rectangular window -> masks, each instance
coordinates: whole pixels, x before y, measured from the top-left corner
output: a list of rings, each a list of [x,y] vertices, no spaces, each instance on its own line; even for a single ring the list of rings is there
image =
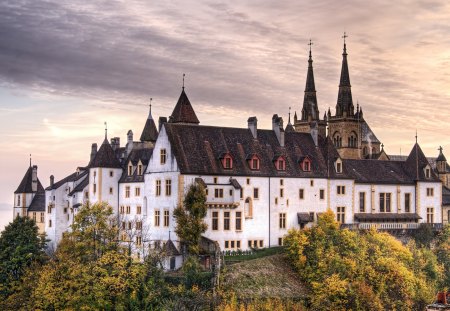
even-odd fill
[[[140,187],[136,187],[135,190],[135,196],[138,197],[140,196]]]
[[[128,198],[130,197],[130,186],[126,186],[125,189],[125,197]]]
[[[404,198],[405,196],[405,200],[404,205],[405,203],[404,211],[405,213],[409,213],[410,211],[410,200],[411,194],[409,193],[405,193]]]
[[[136,244],[137,246],[141,246],[142,242],[142,237],[138,236],[136,238]]]
[[[279,216],[279,228],[281,229],[285,229],[286,227],[286,213],[280,213]]]
[[[284,242],[282,237],[279,237],[278,240],[278,246],[283,246],[284,245],[283,241]]]
[[[36,222],[36,212],[33,212],[32,217],[35,222]]]
[[[235,241],[231,240],[233,241],[230,241],[230,246],[233,250],[235,247]]]
[[[232,196],[233,196],[233,189],[230,189],[229,191],[229,195]]]
[[[161,194],[161,180],[156,180],[156,196],[160,196]]]
[[[223,198],[223,189],[221,188],[216,188],[215,191],[215,198]]]
[[[250,178],[247,178],[246,180],[246,184],[249,185],[250,183]]]
[[[45,218],[44,213],[41,212],[40,215],[40,222],[43,223],[44,223],[44,216]]]
[[[17,206],[21,206],[21,197],[19,194],[17,197]]]
[[[120,214],[124,214],[125,212],[125,207],[124,206],[120,206]]]
[[[242,212],[236,212],[235,225],[236,231],[241,231],[242,229]]]
[[[160,152],[160,164],[165,164],[166,162],[166,149],[161,149]]]
[[[253,195],[254,199],[259,199],[259,188],[254,188]]]
[[[428,207],[427,210],[427,223],[432,223],[430,224],[434,223],[434,208],[432,207]]]
[[[212,230],[216,231],[217,229],[218,231],[219,218],[218,220],[219,214],[217,211],[213,211],[212,214]]]
[[[243,198],[244,189],[242,187],[240,190],[240,199],[244,199]]]
[[[284,196],[284,189],[282,188],[280,188],[280,197],[283,198]]]
[[[95,195],[96,191],[96,185],[94,182],[93,187],[93,192]]]
[[[109,171],[109,176],[112,177],[114,176],[113,171]]]
[[[225,249],[229,249],[229,246],[230,244],[228,240],[224,242],[226,243],[223,245],[225,245]]]
[[[359,192],[359,209],[360,213],[365,213],[365,192]]]
[[[340,195],[345,195],[345,186],[340,185],[338,186],[337,187],[337,194]]]
[[[434,196],[434,188],[427,188],[427,196]]]
[[[252,241],[250,240],[248,240],[248,247],[251,248],[252,246]]]
[[[131,212],[131,207],[130,206],[126,206],[126,214],[130,214]]]
[[[320,195],[320,199],[323,200],[325,196],[325,192],[324,189],[320,189],[320,193],[319,191]]]
[[[113,189],[111,186],[109,189],[109,194],[113,195],[111,194],[113,194]]]
[[[142,175],[142,165],[139,164],[138,167],[138,175]]]
[[[259,247],[262,248],[263,248],[264,245],[263,240],[259,240]]]
[[[128,230],[132,230],[132,222],[129,221],[128,224]]]
[[[391,211],[391,193],[381,193],[379,194],[380,204],[380,212],[385,212],[390,213]]]
[[[160,212],[159,210],[155,210],[155,214],[154,218],[156,219],[154,219],[155,225],[154,223],[155,227],[159,227],[160,225]]]
[[[337,207],[337,215],[336,213],[337,221],[340,223],[344,223],[345,221],[345,207]]]
[[[52,221],[50,218],[49,222],[48,227],[52,227]]]
[[[122,230],[125,230],[126,228],[126,222],[123,221],[122,224]]]
[[[284,180],[282,179],[280,179],[280,186],[283,186],[284,184]]]
[[[169,212],[170,211],[166,210],[164,212],[164,227],[168,227],[169,225]]]
[[[241,248],[241,241],[239,240],[237,241],[236,242],[236,248],[239,249]]]
[[[304,199],[304,189],[299,189],[299,199]]]
[[[224,230],[230,230],[230,212],[224,212]]]
[[[314,180],[310,180],[310,186],[313,187],[314,185]]]
[[[136,229],[138,230],[142,230],[142,221],[137,221],[136,224]]]
[[[278,198],[276,196],[275,200],[275,204],[278,204]]]
[[[133,173],[133,167],[134,166],[130,165],[128,167],[128,174],[130,177]]]
[[[218,178],[216,177],[213,178],[213,183],[216,184],[217,184],[218,180]]]
[[[169,179],[165,181],[165,195],[167,196],[171,196],[171,180]]]
[[[310,212],[309,215],[309,220],[310,222],[314,222],[314,212]]]
[[[142,207],[141,206],[137,206],[136,209],[136,214],[141,214],[142,212]]]

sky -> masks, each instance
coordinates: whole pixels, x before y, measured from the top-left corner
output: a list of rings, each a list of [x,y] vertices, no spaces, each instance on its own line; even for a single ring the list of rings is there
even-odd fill
[[[450,158],[449,111],[450,86],[450,3],[446,1],[336,1],[332,0],[234,1],[183,0],[179,1],[83,1],[5,0],[0,2],[0,129],[3,147],[0,157],[0,228],[12,218],[13,193],[19,184],[29,165],[31,153],[32,163],[38,166],[38,175],[45,188],[52,173],[57,181],[88,163],[91,143],[101,143],[104,136],[104,121],[108,123],[108,137],[118,136],[124,145],[127,131],[131,129],[138,140],[148,114],[149,98],[153,98],[152,113],[154,118],[170,115],[181,91],[183,72],[187,94],[202,124],[239,127],[246,127],[248,117],[257,116],[259,128],[271,128],[271,116],[276,113],[287,119],[290,106],[293,112],[301,112],[306,77],[309,39],[313,41],[312,54],[319,109],[321,116],[330,107],[334,114],[337,97],[343,45],[342,33],[347,32],[347,50],[353,98],[363,109],[365,118],[389,154],[408,154],[414,143],[417,129],[419,144],[428,156],[437,156],[439,145]]]

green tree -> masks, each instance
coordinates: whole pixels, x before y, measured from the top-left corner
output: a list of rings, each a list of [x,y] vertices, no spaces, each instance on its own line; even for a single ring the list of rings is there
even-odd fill
[[[207,212],[206,199],[206,195],[204,187],[201,185],[196,183],[190,185],[187,193],[184,199],[183,204],[178,206],[174,211],[174,216],[176,220],[176,226],[175,231],[181,242],[187,245],[189,253],[194,254],[199,254],[200,248],[199,244],[201,236],[207,229],[207,225],[204,221]]]
[[[34,221],[27,217],[16,217],[13,221],[5,227],[0,236],[0,300],[4,299],[16,291],[21,284],[21,279],[27,268],[35,262],[42,263],[47,258],[44,252],[46,241],[44,236],[39,234],[39,230]]]

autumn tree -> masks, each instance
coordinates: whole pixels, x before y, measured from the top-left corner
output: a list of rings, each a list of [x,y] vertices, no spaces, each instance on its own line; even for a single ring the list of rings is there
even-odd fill
[[[0,301],[13,293],[20,287],[21,279],[27,268],[35,262],[42,263],[46,258],[44,251],[46,242],[45,237],[39,234],[39,230],[34,221],[27,217],[16,217],[13,221],[5,227],[0,236]]]
[[[183,202],[183,204],[178,206],[174,211],[174,216],[176,220],[176,226],[175,231],[181,242],[187,245],[189,253],[194,254],[198,254],[200,250],[200,246],[199,246],[201,235],[207,230],[207,225],[204,220],[207,213],[206,199],[206,195],[204,187],[197,183],[195,183],[190,185]]]

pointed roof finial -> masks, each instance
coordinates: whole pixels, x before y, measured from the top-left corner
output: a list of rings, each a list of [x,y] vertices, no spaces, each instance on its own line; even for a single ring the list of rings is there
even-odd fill
[[[29,160],[30,164],[30,168],[32,165],[32,157],[30,153],[29,157],[30,156]]]
[[[312,56],[311,53],[311,48],[313,44],[312,40],[310,39],[308,44],[309,46],[309,54],[310,60]]]
[[[416,128],[416,133],[415,137],[416,143],[416,145],[418,141],[418,137],[417,130]]]
[[[439,150],[441,154],[443,150],[442,146],[439,146],[438,150]]]
[[[185,73],[183,73],[183,79],[182,88],[184,91],[185,85]]]
[[[149,106],[150,110],[150,116],[151,114],[152,102],[152,98],[150,98],[150,102]]]
[[[104,122],[105,128],[105,140],[107,140],[107,122],[106,121]]]
[[[381,146],[382,150],[381,148],[382,152],[384,149],[384,144],[382,142]]]
[[[288,119],[288,123],[290,123],[291,107],[289,107],[289,111],[288,115],[289,115]]]

